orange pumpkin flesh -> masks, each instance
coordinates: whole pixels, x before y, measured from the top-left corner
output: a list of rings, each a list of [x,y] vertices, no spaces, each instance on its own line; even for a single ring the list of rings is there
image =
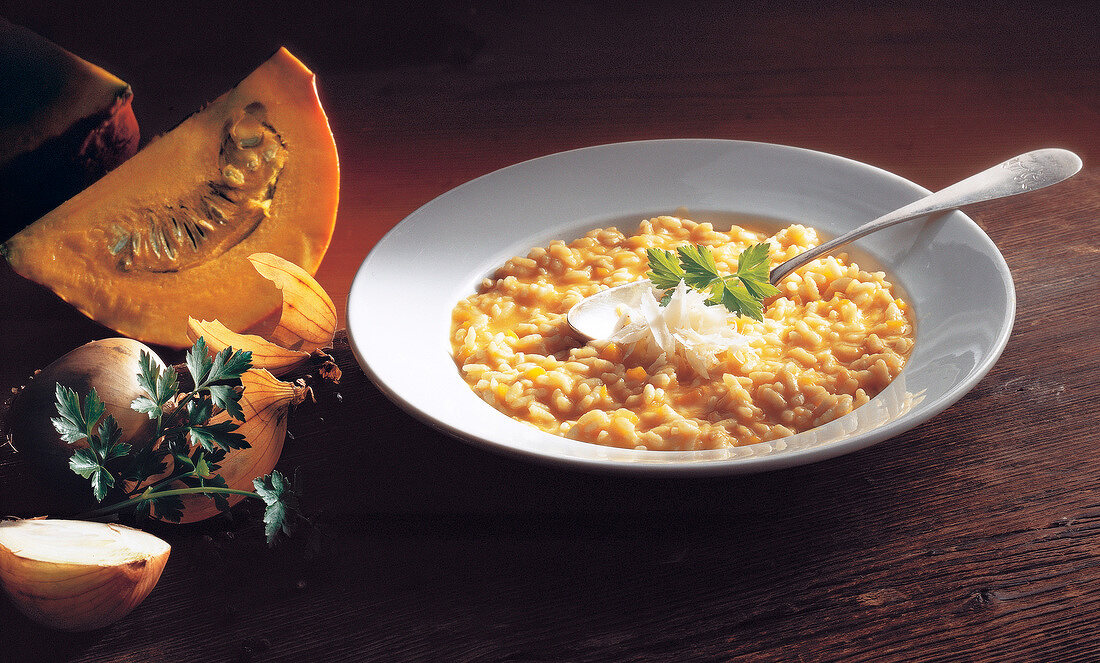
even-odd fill
[[[271,252],[315,273],[329,244],[335,223],[339,185],[338,159],[330,128],[316,93],[314,74],[283,48],[246,79],[104,177],[0,246],[0,252],[19,274],[48,287],[91,318],[126,335],[147,342],[176,347],[188,347],[187,316],[220,320],[232,328],[246,329],[280,306],[280,293],[257,273],[246,257],[257,252]]]

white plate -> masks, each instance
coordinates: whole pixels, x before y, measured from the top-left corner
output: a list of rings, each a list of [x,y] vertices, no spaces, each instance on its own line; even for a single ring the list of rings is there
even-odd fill
[[[477,397],[461,377],[450,353],[450,312],[459,299],[473,293],[477,283],[507,259],[555,239],[571,240],[594,228],[613,224],[630,233],[644,217],[680,212],[689,218],[726,224],[738,215],[808,224],[831,237],[928,193],[922,187],[878,168],[830,154],[771,144],[718,140],[657,140],[603,145],[546,156],[508,167],[463,184],[421,207],[391,230],[365,259],[350,289],[347,319],[352,348],[368,376],[394,402],[424,422],[461,439],[526,458],[591,469],[667,474],[709,475],[757,472],[812,462],[861,449],[915,427],[956,402],[988,372],[1006,345],[1015,314],[1015,293],[1007,264],[987,235],[962,212],[906,223],[868,236],[850,247],[859,260],[883,264],[909,297],[917,316],[915,348],[903,372],[883,393],[851,413],[821,427],[780,440],[724,450],[669,452],[609,448],[555,436],[507,417]]]

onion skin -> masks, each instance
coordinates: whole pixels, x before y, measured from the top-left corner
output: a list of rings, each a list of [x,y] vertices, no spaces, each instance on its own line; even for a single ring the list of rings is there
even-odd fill
[[[247,257],[260,275],[273,282],[282,293],[283,301],[279,323],[270,335],[270,340],[285,348],[309,352],[331,346],[338,320],[336,307],[329,296],[311,274],[296,264],[270,253],[256,253]]]
[[[76,523],[83,528],[101,527],[150,540],[145,553],[134,555],[134,559],[116,564],[82,561],[81,557],[88,549],[73,546],[66,550],[55,550],[55,555],[71,556],[71,561],[45,560],[21,549],[8,548],[0,528],[0,583],[17,608],[30,619],[55,629],[70,631],[89,631],[107,626],[124,617],[146,598],[158,582],[170,553],[168,544],[149,534],[120,525],[58,520],[37,521],[2,521],[0,527],[17,527],[22,523],[34,522],[60,528]]]
[[[310,353],[304,351],[287,349],[256,335],[235,333],[227,328],[219,321],[198,320],[188,317],[188,336],[193,342],[202,336],[213,354],[229,347],[252,352],[252,368],[269,370],[273,375],[280,376],[310,361],[311,357]]]
[[[212,354],[230,347],[253,352],[253,368],[266,369],[276,376],[281,376],[310,361],[313,352],[331,347],[338,320],[336,308],[329,296],[311,274],[297,265],[270,253],[256,253],[247,257],[261,276],[273,282],[282,294],[283,301],[278,324],[264,337],[252,334],[235,333],[218,320],[206,321],[188,317],[188,338],[193,341],[203,336]]]
[[[55,392],[58,383],[75,390],[83,400],[93,386],[123,432],[122,441],[140,447],[150,443],[156,424],[147,415],[130,409],[132,400],[143,393],[137,382],[140,351],[148,352],[163,369],[164,364],[149,347],[135,340],[123,338],[111,338],[89,342],[73,350],[37,373],[12,401],[9,419],[12,446],[32,461],[38,480],[48,486],[47,499],[38,514],[70,515],[88,510],[96,505],[89,482],[71,471],[68,464],[74,450],[88,445],[86,440],[70,444],[62,440],[49,420],[57,416]]]

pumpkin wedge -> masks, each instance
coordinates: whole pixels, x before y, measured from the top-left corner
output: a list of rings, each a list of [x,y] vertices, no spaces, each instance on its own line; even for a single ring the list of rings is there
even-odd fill
[[[280,306],[280,293],[250,265],[249,254],[270,252],[315,273],[329,244],[335,223],[339,186],[338,155],[328,123],[316,93],[314,74],[283,48],[239,84],[95,183],[1,245],[0,253],[19,274],[48,287],[91,318],[126,335],[147,342],[176,347],[189,346],[187,317],[218,319],[234,329],[246,329]]]

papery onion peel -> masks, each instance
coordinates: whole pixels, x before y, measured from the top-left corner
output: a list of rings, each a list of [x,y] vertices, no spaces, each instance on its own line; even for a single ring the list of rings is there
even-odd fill
[[[271,340],[289,349],[311,351],[331,346],[337,323],[337,310],[332,300],[316,280],[305,270],[291,262],[270,253],[255,253],[248,258],[261,276],[272,281],[283,293],[283,302],[281,316],[278,326],[270,333]]]
[[[298,350],[291,350],[271,342],[257,335],[247,334],[239,334],[228,329],[219,321],[196,320],[189,317],[188,324],[188,335],[193,341],[202,336],[212,352],[217,352],[227,347],[252,351],[252,367],[266,369],[278,375],[288,372],[310,360],[310,353]]]
[[[270,280],[282,291],[283,301],[279,323],[265,338],[252,334],[243,334],[232,331],[219,321],[188,319],[188,336],[193,342],[202,335],[211,353],[216,353],[228,347],[253,352],[253,367],[270,370],[276,375],[282,375],[309,361],[312,353],[331,346],[338,320],[335,305],[319,283],[305,270],[286,260],[269,253],[255,253],[248,258],[261,275]]]

